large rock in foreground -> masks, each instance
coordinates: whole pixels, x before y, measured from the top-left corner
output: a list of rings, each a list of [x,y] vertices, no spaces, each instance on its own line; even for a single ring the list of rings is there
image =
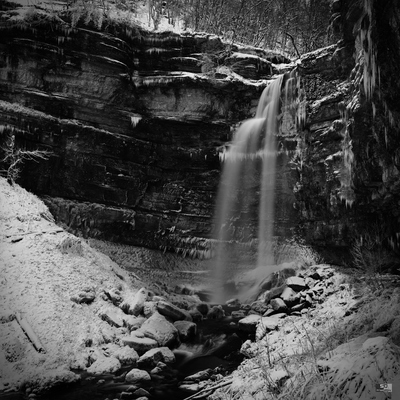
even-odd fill
[[[163,316],[157,312],[156,312],[147,319],[143,324],[140,329],[141,333],[142,333],[147,337],[152,339],[156,341],[160,347],[173,347],[179,344],[179,335],[178,331],[173,324],[172,324]]]

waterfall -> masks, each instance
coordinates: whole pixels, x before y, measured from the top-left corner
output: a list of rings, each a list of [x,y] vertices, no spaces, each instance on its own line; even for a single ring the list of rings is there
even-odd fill
[[[217,200],[215,222],[215,237],[218,244],[216,250],[213,282],[214,286],[214,296],[213,301],[221,303],[237,293],[229,288],[229,283],[238,271],[244,267],[248,270],[263,270],[263,274],[273,272],[275,263],[272,246],[273,236],[275,189],[275,171],[277,151],[276,138],[279,128],[281,104],[281,91],[284,75],[280,75],[265,88],[260,98],[255,117],[242,123],[236,132],[228,149],[222,153],[223,169]],[[286,81],[286,86],[292,84],[292,77]]]

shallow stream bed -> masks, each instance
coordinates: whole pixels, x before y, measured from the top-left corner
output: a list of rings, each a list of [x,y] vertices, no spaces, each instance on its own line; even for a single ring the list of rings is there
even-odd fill
[[[243,342],[249,338],[248,334],[238,330],[237,320],[232,319],[229,315],[220,320],[206,319],[198,323],[198,331],[196,337],[189,342],[182,343],[179,347],[173,350],[177,361],[157,374],[151,374],[151,381],[135,385],[125,382],[124,376],[136,365],[125,366],[115,374],[91,375],[84,371],[73,371],[81,375],[81,379],[78,383],[56,386],[49,391],[39,396],[34,396],[24,393],[0,393],[0,400],[40,399],[45,400],[97,400],[134,399],[140,397],[140,388],[148,392],[148,400],[165,400],[169,399],[180,400],[186,399],[194,393],[179,389],[186,377],[201,371],[209,370],[211,379],[217,380],[230,373],[239,365],[243,358],[239,351]],[[224,307],[226,316],[236,309]]]

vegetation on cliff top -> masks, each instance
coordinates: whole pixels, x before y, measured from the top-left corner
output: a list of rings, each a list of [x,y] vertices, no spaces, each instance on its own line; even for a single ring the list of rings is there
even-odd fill
[[[144,0],[139,2],[126,0],[117,0],[112,2],[107,0],[76,0],[61,2],[52,0],[45,2],[38,0],[12,0],[21,5],[29,6],[29,11],[25,10],[20,14],[29,19],[34,12],[49,11],[60,16],[67,17],[73,27],[79,23],[92,24],[100,29],[106,27],[111,20],[118,20],[128,26],[135,25],[150,29],[159,30],[191,31],[198,32],[202,31],[218,35],[232,43],[240,43],[280,51],[293,56],[298,56],[329,44],[336,40],[328,28],[330,21],[330,0],[324,0],[197,0]],[[18,14],[13,11],[13,20],[18,19]]]

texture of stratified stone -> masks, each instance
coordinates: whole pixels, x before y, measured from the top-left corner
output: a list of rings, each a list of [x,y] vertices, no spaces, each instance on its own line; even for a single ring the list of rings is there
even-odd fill
[[[299,145],[293,165],[299,171],[299,179],[296,185],[296,207],[299,213],[301,234],[310,242],[320,246],[336,248],[335,254],[340,254],[340,249],[345,249],[362,231],[377,236],[377,229],[392,246],[398,246],[397,234],[399,221],[398,204],[400,195],[398,155],[400,151],[400,143],[397,132],[400,125],[400,83],[396,78],[400,72],[400,35],[393,22],[400,19],[400,4],[394,1],[386,7],[374,0],[362,4],[352,0],[333,3],[333,27],[340,41],[335,45],[305,55],[301,58],[298,70],[302,78],[302,86],[307,102],[307,117],[303,129],[299,134]]]
[[[229,51],[218,37],[205,34],[154,33],[140,30],[129,33],[118,24],[109,23],[105,33],[91,26],[71,27],[58,21],[42,20],[33,13],[30,23],[22,29],[23,24],[12,25],[9,10],[2,13],[0,43],[0,110],[1,142],[13,131],[18,145],[52,151],[49,160],[41,163],[25,162],[19,183],[38,194],[44,195],[51,212],[74,233],[126,243],[175,250],[195,249],[202,256],[210,255],[200,242],[194,247],[190,239],[194,237],[209,238],[212,228],[215,200],[220,172],[219,148],[231,139],[230,126],[251,116],[266,82],[254,83],[242,78],[238,79],[223,73],[202,73],[203,53],[229,66],[232,59],[241,59],[237,72],[253,78],[269,78],[275,71],[272,62],[288,61],[260,49],[232,46]]]
[[[207,241],[212,232],[214,208],[221,167],[219,151],[231,138],[230,126],[253,115],[264,84],[257,84],[245,78],[268,78],[277,71],[274,63],[288,62],[263,50],[233,45],[229,48],[213,35],[160,33],[133,30],[129,33],[121,25],[109,24],[107,33],[90,26],[71,28],[59,22],[31,17],[31,25],[12,24],[11,11],[3,12],[0,4],[0,144],[13,132],[18,145],[52,151],[50,159],[42,163],[26,162],[19,181],[24,187],[44,196],[53,214],[74,233],[132,244],[161,248],[203,257],[211,256]],[[297,225],[300,234],[313,244],[346,249],[357,234],[374,226],[382,227],[386,241],[396,248],[398,239],[400,189],[399,174],[400,141],[397,133],[400,125],[400,36],[397,28],[400,12],[398,1],[385,5],[376,0],[360,3],[354,0],[333,2],[332,25],[339,43],[302,56],[295,66],[301,78],[299,100],[304,101],[307,117],[298,132],[294,118],[284,111],[278,135],[277,190],[274,234],[279,237],[286,236]],[[252,216],[248,224],[250,235],[254,235],[255,220]],[[227,74],[229,69],[243,78],[237,79]]]

